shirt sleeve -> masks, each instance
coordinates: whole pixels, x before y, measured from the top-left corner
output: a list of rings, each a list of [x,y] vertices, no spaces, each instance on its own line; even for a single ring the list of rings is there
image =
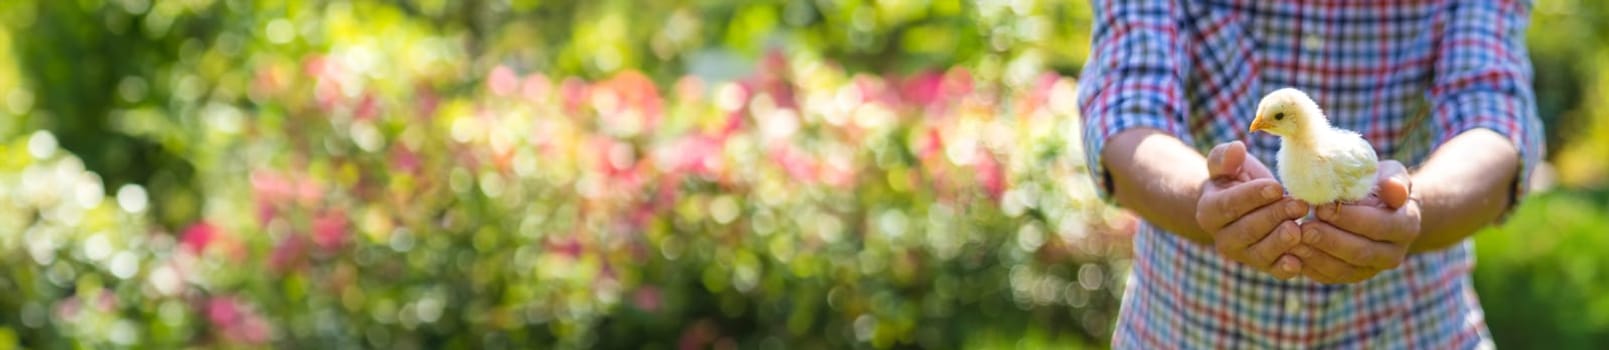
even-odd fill
[[[1110,177],[1101,160],[1102,149],[1110,137],[1123,131],[1136,128],[1157,129],[1191,143],[1185,122],[1184,92],[1182,83],[1184,75],[1183,50],[1175,17],[1176,5],[1168,1],[1093,1],[1092,55],[1084,68],[1079,81],[1079,105],[1083,128],[1082,137],[1087,164],[1095,181],[1098,195],[1105,201],[1112,202]]]
[[[1445,30],[1438,45],[1434,82],[1430,94],[1435,147],[1464,132],[1480,128],[1489,129],[1507,137],[1519,151],[1521,165],[1511,192],[1510,205],[1517,204],[1527,190],[1531,172],[1545,154],[1543,127],[1537,115],[1532,84],[1532,67],[1525,47],[1524,36],[1531,4],[1515,0],[1494,0],[1490,1],[1455,1],[1447,15]]]

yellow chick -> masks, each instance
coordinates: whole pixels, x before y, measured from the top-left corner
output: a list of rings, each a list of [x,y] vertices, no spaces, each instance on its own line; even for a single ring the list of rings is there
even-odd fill
[[[1378,160],[1372,146],[1356,132],[1332,127],[1318,104],[1298,89],[1284,88],[1270,93],[1261,100],[1249,132],[1262,131],[1281,137],[1281,146],[1277,154],[1278,176],[1292,197],[1314,205],[1336,202],[1352,202],[1368,197],[1375,185]]]

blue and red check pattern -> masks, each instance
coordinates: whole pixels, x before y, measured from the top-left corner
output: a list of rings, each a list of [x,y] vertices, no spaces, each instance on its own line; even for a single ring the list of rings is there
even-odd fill
[[[1082,75],[1079,100],[1084,120],[1084,138],[1089,164],[1098,174],[1105,174],[1099,155],[1108,137],[1132,128],[1154,128],[1173,135],[1204,152],[1216,144],[1238,140],[1246,142],[1251,153],[1273,167],[1279,140],[1271,135],[1246,133],[1259,97],[1280,87],[1297,87],[1319,102],[1336,126],[1360,132],[1384,159],[1396,159],[1413,168],[1450,137],[1481,127],[1508,136],[1521,152],[1522,162],[1516,195],[1543,154],[1541,125],[1535,114],[1530,67],[1523,41],[1530,4],[1512,1],[1237,1],[1095,0],[1093,54]],[[1215,251],[1145,224],[1135,239],[1136,259],[1114,339],[1116,348],[1308,348],[1470,348],[1491,343],[1471,282],[1472,244],[1468,241],[1446,250],[1412,256],[1403,265],[1360,284],[1328,286],[1300,278],[1284,282],[1219,256]],[[1097,186],[1106,197],[1106,183]]]

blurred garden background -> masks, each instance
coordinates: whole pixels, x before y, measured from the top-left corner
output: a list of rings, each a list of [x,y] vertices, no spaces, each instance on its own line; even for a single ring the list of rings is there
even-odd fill
[[[0,349],[84,347],[483,348],[987,348],[1104,347],[1125,279],[1133,219],[1095,199],[1082,156],[1074,86],[1088,47],[1089,11],[1083,2],[1035,0],[593,1],[518,0],[278,1],[212,0],[16,0],[0,3]],[[1548,124],[1549,160],[1530,197],[1505,225],[1478,235],[1477,286],[1498,346],[1609,344],[1609,175],[1609,44],[1609,3],[1546,0],[1536,3],[1530,37],[1541,113]]]

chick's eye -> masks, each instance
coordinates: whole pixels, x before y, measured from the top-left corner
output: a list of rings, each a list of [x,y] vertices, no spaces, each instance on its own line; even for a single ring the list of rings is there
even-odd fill
[[[1281,112],[1282,113],[1276,113],[1274,117],[1277,120],[1283,120],[1285,116],[1285,114]]]

